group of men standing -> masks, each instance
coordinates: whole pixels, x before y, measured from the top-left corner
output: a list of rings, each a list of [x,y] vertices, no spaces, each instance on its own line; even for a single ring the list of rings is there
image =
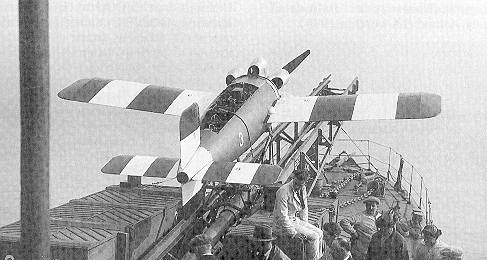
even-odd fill
[[[273,229],[277,235],[294,239],[298,238],[305,243],[306,260],[328,259],[337,260],[411,260],[461,259],[462,251],[449,247],[438,239],[442,232],[435,225],[423,225],[423,213],[418,209],[412,211],[411,220],[400,220],[398,214],[392,210],[380,215],[379,210],[380,200],[372,195],[364,201],[366,207],[364,211],[340,221],[340,226],[336,223],[326,223],[322,230],[308,222],[308,209],[306,187],[308,172],[304,170],[295,170],[294,179],[280,187],[277,192],[273,212],[273,227],[267,226],[256,226],[252,238],[252,249],[248,259],[277,260],[285,260],[290,259],[279,247],[272,242],[276,239],[272,234]],[[209,250],[203,250],[200,259],[215,259],[203,257],[211,253],[211,245]],[[341,229],[350,235],[350,241],[340,237]],[[198,247],[193,243],[193,249]]]
[[[343,219],[340,223],[344,231],[350,234],[351,238],[351,252],[354,260],[360,260],[425,260],[456,259],[461,259],[462,254],[461,250],[448,246],[443,242],[438,239],[442,232],[436,226],[431,224],[425,226],[423,222],[423,212],[419,209],[412,210],[411,220],[401,220],[397,212],[393,210],[388,211],[381,215],[378,211],[380,200],[374,197],[370,197],[364,201],[366,207],[365,211],[351,217]]]
[[[382,215],[379,212],[380,199],[372,196],[364,200],[365,210],[353,216],[343,219],[340,223],[341,228],[350,235],[350,242],[338,237],[341,231],[337,224],[324,227],[325,232],[318,228],[308,223],[308,208],[305,183],[308,177],[308,172],[304,170],[295,170],[294,179],[280,187],[276,194],[276,200],[274,205],[273,216],[274,230],[279,234],[290,237],[299,237],[306,243],[306,255],[308,260],[313,260],[321,258],[339,260],[383,260],[411,260],[461,259],[462,252],[458,249],[452,248],[437,239],[442,233],[435,225],[423,225],[423,212],[419,209],[412,210],[411,220],[401,220],[397,211],[390,210]]]

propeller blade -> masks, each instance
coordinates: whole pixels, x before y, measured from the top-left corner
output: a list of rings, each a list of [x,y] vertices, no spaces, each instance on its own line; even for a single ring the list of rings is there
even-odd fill
[[[307,50],[284,66],[282,69],[286,70],[290,75],[301,63],[310,53],[310,50]]]

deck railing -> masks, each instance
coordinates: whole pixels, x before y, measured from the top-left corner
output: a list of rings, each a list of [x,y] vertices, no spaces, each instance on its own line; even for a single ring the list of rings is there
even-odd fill
[[[403,198],[407,200],[410,204],[417,206],[426,212],[426,220],[429,221],[432,219],[431,208],[431,203],[428,196],[428,189],[425,184],[423,176],[419,170],[402,155],[392,148],[383,144],[371,140],[361,139],[340,139],[336,138],[334,150],[342,148],[343,144],[348,143],[353,145],[347,145],[344,150],[361,166],[376,172],[388,180],[394,186],[400,185],[402,192]],[[402,160],[401,178],[398,183],[397,177],[401,167]],[[339,154],[333,154],[328,158],[333,158]]]

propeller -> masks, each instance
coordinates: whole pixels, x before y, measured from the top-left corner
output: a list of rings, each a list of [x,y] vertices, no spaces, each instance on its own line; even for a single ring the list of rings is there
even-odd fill
[[[307,50],[291,61],[282,68],[283,69],[287,71],[290,74],[295,70],[310,53],[310,50]]]

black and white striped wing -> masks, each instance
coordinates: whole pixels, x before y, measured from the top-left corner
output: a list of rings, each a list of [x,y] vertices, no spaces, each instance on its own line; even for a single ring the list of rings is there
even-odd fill
[[[124,108],[163,114],[180,116],[184,110],[194,103],[197,103],[201,111],[205,111],[216,96],[215,93],[187,90],[120,80],[116,80],[97,78],[82,79],[75,82],[58,93],[58,97],[68,100]]]
[[[268,118],[268,123],[291,122],[330,121],[380,120],[395,119],[417,119],[428,118],[436,116],[441,112],[441,98],[439,95],[427,93],[393,93],[389,94],[369,94],[310,97],[284,97],[277,101]]]

